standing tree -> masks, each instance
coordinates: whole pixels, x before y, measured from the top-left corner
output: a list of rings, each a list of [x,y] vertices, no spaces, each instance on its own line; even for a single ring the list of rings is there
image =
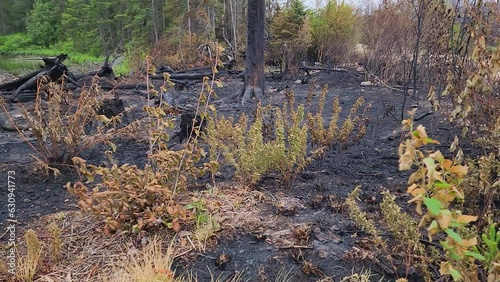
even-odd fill
[[[290,0],[289,8],[281,9],[277,9],[269,24],[270,41],[267,52],[270,59],[277,60],[280,67],[280,73],[283,75],[289,75],[296,76],[299,70],[300,63],[305,61],[308,50],[312,44],[311,29],[310,23],[307,14],[307,9],[301,0]]]
[[[242,100],[242,104],[250,100],[255,97],[264,103],[265,78],[264,77],[264,33],[265,11],[265,0],[248,0],[247,40],[245,76],[245,85]]]
[[[46,47],[57,42],[60,38],[60,17],[62,10],[58,8],[57,1],[49,0],[35,0],[33,7],[26,19],[26,25],[27,33],[33,43],[39,46]]]

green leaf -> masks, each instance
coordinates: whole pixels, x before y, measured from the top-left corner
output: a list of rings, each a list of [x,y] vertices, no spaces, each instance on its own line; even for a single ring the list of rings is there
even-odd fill
[[[429,138],[425,138],[424,141],[425,143],[438,144],[439,144],[439,142],[433,139]]]
[[[467,256],[475,258],[475,259],[483,261],[487,259],[484,256],[477,252],[473,252],[469,251],[465,253],[466,256],[467,254]]]
[[[452,186],[446,182],[438,180],[437,179],[434,183],[434,185],[436,188],[443,189],[448,189]]]
[[[449,237],[456,241],[458,243],[462,242],[462,239],[460,235],[451,229],[445,229],[445,231]]]
[[[439,212],[441,208],[441,203],[439,200],[432,198],[424,198],[423,201],[427,208],[428,208],[432,215],[436,216]]]
[[[462,278],[462,276],[458,270],[452,267],[451,266],[449,270],[452,277],[455,281],[461,280]]]
[[[449,250],[450,251],[448,255],[450,260],[458,261],[462,260],[462,257],[453,251],[456,249],[451,248],[447,250]]]
[[[429,170],[429,171],[433,172],[434,171],[436,166],[435,161],[435,160],[429,157],[428,157],[423,160],[423,161],[425,165],[426,165]]]

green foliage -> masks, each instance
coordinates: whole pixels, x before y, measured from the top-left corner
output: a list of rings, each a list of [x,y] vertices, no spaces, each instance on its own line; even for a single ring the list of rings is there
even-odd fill
[[[500,253],[499,249],[500,243],[500,228],[497,229],[496,224],[492,224],[483,232],[482,236],[482,252],[484,255],[484,261],[485,269],[494,275],[496,272],[497,278],[500,276]]]
[[[334,97],[332,108],[333,110],[327,127],[325,124],[323,113],[324,107],[328,90],[327,86],[325,85],[319,97],[319,103],[315,113],[311,109],[311,102],[313,94],[311,87],[308,91],[308,106],[309,110],[307,114],[307,122],[310,130],[312,146],[319,148],[330,149],[337,145],[340,145],[345,148],[350,142],[357,141],[365,134],[368,121],[365,114],[371,109],[371,104],[366,105],[362,113],[360,110],[365,105],[365,101],[363,97],[358,98],[357,100],[350,110],[349,114],[340,128],[338,124],[339,116],[342,110],[338,96]],[[356,133],[355,137],[353,133]]]
[[[354,190],[350,192],[348,197],[346,199],[346,205],[348,209],[349,215],[358,226],[365,232],[375,237],[378,242],[383,242],[379,234],[380,233],[375,226],[373,221],[369,220],[366,213],[362,211],[356,203],[357,200],[361,191],[361,186],[357,186]]]
[[[207,212],[204,204],[203,200],[199,199],[194,201],[193,201],[185,206],[186,209],[191,211],[194,214],[196,226],[199,226],[206,223],[209,220],[210,216]]]
[[[210,147],[210,156],[216,161],[221,155],[227,163],[235,167],[237,174],[244,182],[256,184],[263,175],[276,171],[281,176],[282,184],[289,186],[293,181],[297,173],[301,171],[315,159],[324,155],[326,151],[339,144],[345,147],[352,141],[356,141],[364,135],[367,120],[365,116],[371,105],[367,105],[362,113],[359,112],[365,102],[363,98],[357,100],[340,129],[337,124],[341,109],[338,98],[333,99],[334,109],[328,126],[326,128],[323,114],[323,110],[328,88],[325,86],[322,93],[319,97],[320,101],[316,113],[311,112],[312,91],[309,92],[307,115],[304,105],[295,105],[294,94],[289,93],[281,108],[275,108],[258,106],[252,122],[244,113],[236,123],[233,118],[226,118],[214,112],[207,127],[207,134],[206,139]],[[357,136],[351,135],[357,128]],[[309,139],[312,146],[308,148]]]
[[[460,185],[468,171],[468,167],[459,165],[453,161],[445,158],[439,151],[431,152],[426,155],[418,149],[427,144],[438,144],[440,143],[428,137],[424,127],[420,125],[414,130],[413,123],[413,118],[415,111],[411,111],[409,119],[403,121],[404,128],[410,131],[410,138],[401,144],[399,149],[400,161],[400,170],[409,170],[414,163],[417,167],[417,171],[410,175],[408,193],[414,197],[408,202],[417,204],[417,213],[423,215],[422,204],[428,209],[419,223],[419,227],[429,226],[427,229],[430,241],[432,236],[439,233],[446,236],[445,240],[440,242],[445,252],[445,260],[441,262],[440,271],[441,275],[449,275],[456,281],[463,280],[476,281],[478,276],[476,262],[481,263],[485,269],[490,270],[489,275],[497,275],[497,270],[491,271],[491,260],[485,264],[486,259],[485,254],[495,250],[490,248],[490,243],[497,240],[495,236],[495,226],[492,234],[491,231],[482,237],[488,247],[486,252],[481,252],[478,248],[478,232],[466,227],[469,223],[477,220],[476,216],[465,215],[459,210],[452,206],[453,202],[466,200]]]
[[[49,251],[50,257],[52,262],[56,262],[60,259],[61,255],[61,248],[62,244],[61,235],[61,230],[57,224],[53,222],[48,226],[48,231],[50,234],[50,240]]]
[[[298,71],[299,63],[305,60],[308,49],[312,43],[310,21],[307,15],[307,10],[301,0],[292,0],[288,9],[278,9],[271,19],[270,28],[271,39],[269,43],[268,53],[268,57],[275,60],[279,57],[279,64],[285,74],[291,73],[295,75]]]
[[[209,121],[207,129],[206,139],[209,145],[210,151],[210,157],[216,161],[221,154],[225,161],[236,168],[237,175],[242,181],[255,184],[263,175],[271,170],[271,161],[268,156],[267,152],[273,152],[268,150],[271,144],[264,142],[262,132],[263,121],[262,120],[262,113],[263,109],[259,106],[255,121],[248,126],[248,117],[242,113],[237,123],[231,118],[220,117],[215,111],[213,116]]]
[[[316,151],[308,153],[307,148],[307,142],[308,130],[307,125],[303,123],[304,119],[304,109],[303,105],[295,106],[292,97],[280,108],[271,109],[269,106],[265,108],[259,105],[256,111],[255,118],[252,123],[244,113],[236,123],[233,118],[226,118],[215,113],[208,124],[207,129],[206,139],[210,147],[210,155],[212,159],[216,160],[222,155],[225,161],[236,168],[237,175],[244,183],[256,184],[262,176],[274,171],[280,173],[282,182],[286,186],[290,184],[296,173],[304,169],[306,165],[312,161],[312,157],[317,155]]]
[[[26,253],[24,256],[20,256],[17,263],[16,271],[16,278],[20,281],[25,281],[29,282],[33,281],[35,275],[39,269],[43,253],[43,246],[38,237],[37,233],[33,229],[28,229],[24,235],[24,240],[26,247]]]
[[[420,241],[420,232],[418,226],[418,224],[409,214],[402,212],[401,208],[395,201],[396,197],[388,191],[383,191],[383,200],[380,206],[382,212],[383,220],[386,225],[388,231],[392,233],[397,243],[393,250],[393,254],[397,251],[403,252],[407,254],[404,258],[406,266],[415,265],[420,269],[426,281],[433,281],[428,269],[429,262],[432,262],[433,258],[426,255],[426,248]]]
[[[33,8],[27,18],[27,34],[31,41],[33,43],[39,46],[47,47],[59,40],[60,34],[59,27],[60,29],[60,21],[59,17],[61,10],[56,4],[54,0],[35,0]]]
[[[87,53],[80,53],[75,51],[74,44],[69,41],[65,41],[57,42],[52,45],[47,47],[43,47],[33,44],[31,39],[25,34],[19,33],[8,35],[0,36],[0,54],[5,54],[23,56],[29,56],[48,57],[63,53],[70,55],[65,62],[70,68],[72,64],[93,63],[102,63],[103,58],[94,56]]]
[[[488,277],[488,281],[497,281],[500,276],[498,246],[500,233],[495,224],[490,223],[482,234],[468,224],[475,221],[477,217],[464,214],[453,206],[457,203],[466,200],[461,185],[468,171],[468,167],[459,165],[456,160],[447,159],[438,151],[423,152],[420,148],[429,144],[440,144],[435,140],[429,138],[423,126],[413,127],[413,117],[416,111],[411,111],[409,119],[403,121],[404,130],[409,130],[408,139],[402,142],[399,149],[400,162],[400,170],[408,170],[415,165],[418,169],[410,175],[408,183],[408,192],[413,198],[408,202],[417,204],[417,213],[423,216],[418,225],[412,217],[402,212],[400,207],[395,202],[395,196],[387,192],[383,192],[384,197],[380,206],[385,227],[394,235],[397,245],[389,253],[386,243],[379,237],[380,232],[375,226],[374,222],[357,206],[355,202],[360,190],[359,186],[350,194],[346,201],[350,216],[359,227],[373,236],[375,242],[389,255],[385,257],[391,261],[395,251],[399,250],[405,253],[405,264],[407,268],[414,265],[420,268],[426,281],[434,281],[429,271],[429,265],[440,264],[440,275],[449,275],[454,281],[483,281],[479,279],[485,273]],[[426,227],[430,240],[437,236],[444,238],[440,242],[443,251],[421,244],[419,228]],[[483,158],[483,166],[490,166]],[[455,141],[452,146],[454,151],[457,145]],[[487,180],[490,176],[484,175]]]
[[[33,0],[17,0],[15,1],[0,1],[0,35],[8,35],[23,32],[25,32],[26,24],[25,18],[31,9],[33,4]]]
[[[31,45],[31,39],[26,35],[22,33],[16,33],[16,34],[0,36],[0,53],[11,53],[15,52],[20,49],[23,49]]]
[[[335,0],[330,0],[325,7],[316,11],[311,19],[312,35],[314,47],[317,51],[317,57],[318,61],[322,61],[326,59],[329,63],[345,59],[348,51],[352,49],[358,38],[358,21],[356,13],[353,7],[343,1],[339,3]]]

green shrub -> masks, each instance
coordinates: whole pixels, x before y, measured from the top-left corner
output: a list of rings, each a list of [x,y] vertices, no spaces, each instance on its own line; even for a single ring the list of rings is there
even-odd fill
[[[28,48],[26,47],[30,46],[31,42],[30,38],[26,35],[21,33],[18,33],[9,35],[1,36],[0,37],[0,53],[3,54],[10,53],[14,53],[21,49]]]

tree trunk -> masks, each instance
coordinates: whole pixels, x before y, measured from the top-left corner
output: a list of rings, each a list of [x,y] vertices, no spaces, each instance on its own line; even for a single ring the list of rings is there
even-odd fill
[[[237,28],[237,24],[236,17],[237,17],[236,13],[236,9],[234,8],[235,4],[234,2],[233,4],[233,0],[229,0],[230,8],[231,19],[232,33],[233,47],[236,53],[237,49],[237,31],[236,33]]]
[[[245,85],[242,100],[242,104],[250,100],[255,97],[264,103],[265,78],[264,75],[264,33],[265,11],[265,0],[248,0],[247,40]]]
[[[155,43],[157,43],[159,40],[158,24],[157,19],[157,10],[155,6],[155,1],[153,0],[151,0],[151,15],[153,22],[153,26],[155,39]]]

